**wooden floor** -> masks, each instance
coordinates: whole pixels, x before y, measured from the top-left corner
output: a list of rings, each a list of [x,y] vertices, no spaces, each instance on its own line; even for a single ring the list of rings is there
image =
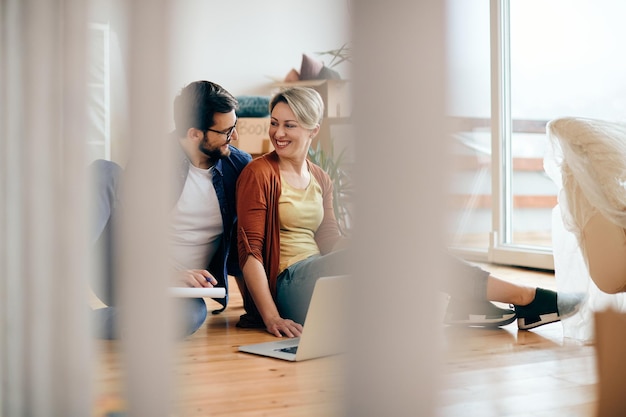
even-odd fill
[[[257,416],[289,417],[306,416],[341,416],[342,412],[343,385],[341,381],[343,359],[339,356],[330,357],[295,363],[237,352],[238,345],[277,340],[264,330],[236,328],[236,324],[243,313],[243,303],[233,278],[230,284],[231,292],[229,306],[222,314],[209,316],[200,330],[177,345],[178,355],[176,364],[177,382],[177,409],[172,417]],[[117,342],[98,340],[97,345],[97,357],[95,417],[121,417],[125,408],[121,384],[122,372],[119,366],[119,354]],[[212,300],[206,299],[209,308],[220,307]]]
[[[563,337],[560,323],[549,324],[531,331],[519,331],[513,323],[500,329],[462,328],[442,327],[447,354],[442,376],[443,384],[435,417],[546,416],[595,417],[596,391],[595,348]],[[343,416],[342,357],[331,357],[296,363],[291,363],[237,352],[238,345],[273,340],[272,336],[260,330],[238,329],[235,325],[242,310],[241,296],[234,290],[229,307],[222,315],[210,316],[200,330],[177,346],[179,353],[176,366],[179,386],[176,417],[211,416]],[[116,342],[98,341],[95,417],[115,416],[112,412],[123,412],[124,408]],[[482,265],[501,277],[527,284],[555,288],[553,274],[521,269]],[[208,299],[209,306],[218,305]],[[231,288],[237,288],[233,280]]]
[[[528,331],[518,330],[515,322],[498,329],[445,327],[444,331],[447,354],[443,386],[436,417],[474,416],[479,417],[528,416],[595,417],[597,378],[594,346],[563,337],[562,326],[556,322]],[[553,274],[522,269],[483,265],[488,270],[505,279],[556,290]]]

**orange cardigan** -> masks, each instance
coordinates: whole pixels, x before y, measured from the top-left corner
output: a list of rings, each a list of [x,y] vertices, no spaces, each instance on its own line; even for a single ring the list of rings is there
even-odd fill
[[[281,183],[277,156],[274,151],[250,162],[241,173],[237,182],[238,249],[239,261],[242,269],[250,254],[259,260],[264,267],[272,296],[276,298],[276,285],[279,267],[280,249],[280,240],[278,200],[281,194]],[[323,169],[307,160],[310,171],[321,186],[323,199],[324,215],[322,222],[315,234],[315,239],[321,254],[329,253],[342,237],[333,210],[333,185],[331,179]],[[249,294],[244,290],[244,306],[249,317],[242,316],[242,321],[261,319],[251,299],[245,299]],[[243,327],[249,327],[242,323]]]

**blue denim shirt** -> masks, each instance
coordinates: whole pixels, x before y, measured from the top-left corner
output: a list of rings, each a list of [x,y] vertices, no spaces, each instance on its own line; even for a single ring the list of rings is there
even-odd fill
[[[217,286],[223,286],[226,290],[226,298],[216,300],[224,307],[220,310],[213,311],[214,315],[226,309],[229,296],[227,275],[241,276],[241,271],[239,267],[237,252],[236,204],[235,200],[236,190],[236,182],[242,170],[252,159],[249,154],[229,145],[231,152],[229,157],[220,159],[215,165],[212,179],[221,211],[223,226],[223,235],[220,248],[206,268],[218,281]],[[188,174],[190,162],[181,148],[181,160],[178,166],[178,179],[174,195],[175,199],[174,204],[181,195]]]

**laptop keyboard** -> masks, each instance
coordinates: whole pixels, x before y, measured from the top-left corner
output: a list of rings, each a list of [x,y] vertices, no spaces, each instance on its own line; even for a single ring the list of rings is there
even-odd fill
[[[296,354],[295,353],[297,352],[298,346],[292,346],[294,347],[289,347],[280,349],[276,349],[281,352]]]

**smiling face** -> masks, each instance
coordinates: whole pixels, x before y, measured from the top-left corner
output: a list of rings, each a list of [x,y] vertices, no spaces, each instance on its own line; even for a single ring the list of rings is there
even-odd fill
[[[283,102],[279,102],[274,107],[271,114],[271,120],[269,130],[269,135],[273,145],[277,153],[280,157],[299,160],[306,158],[308,150],[313,138],[320,128],[308,129],[301,126],[297,120],[295,115],[287,103]]]
[[[231,139],[237,140],[237,132],[235,127],[236,123],[236,115],[234,110],[228,113],[215,113],[213,117],[214,119],[214,124],[211,129],[203,133],[203,137],[198,146],[199,150],[207,156],[214,162],[222,158],[230,155],[230,150],[229,145]],[[229,133],[232,135],[229,139]]]

